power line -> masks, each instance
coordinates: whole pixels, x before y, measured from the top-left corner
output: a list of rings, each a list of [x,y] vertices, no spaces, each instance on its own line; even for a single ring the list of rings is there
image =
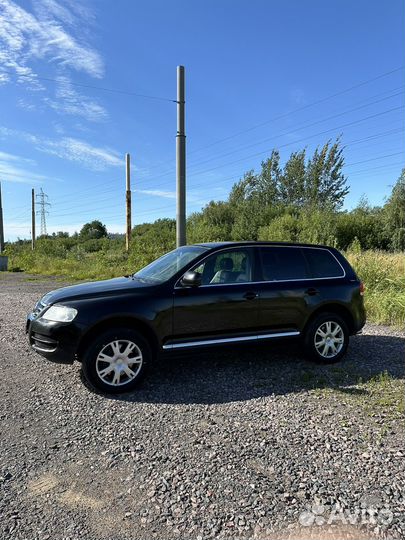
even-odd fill
[[[347,127],[358,124],[367,120],[378,117],[403,108],[405,106],[396,107],[371,115],[325,130],[313,134],[281,145],[277,145],[277,149],[284,148],[303,142],[305,142],[317,136],[322,135]],[[256,157],[263,154],[268,153],[273,149],[271,148],[236,160],[201,171],[197,171],[189,175],[189,179],[223,167],[244,161],[252,157]],[[165,182],[154,187],[157,187],[167,185],[167,183]],[[159,178],[164,175],[161,175],[154,178]]]
[[[143,212],[137,213],[137,215],[145,215],[153,213],[160,210],[170,209],[174,212],[175,208],[173,204],[169,205],[166,205],[158,207],[155,207]],[[352,176],[357,174],[360,172],[371,172],[380,168],[385,167],[395,166],[396,165],[404,163],[402,162],[391,164],[387,164],[380,167],[374,167],[351,173]],[[103,219],[113,217],[118,217],[116,212],[112,214],[106,213],[108,214],[103,214]],[[75,213],[71,214],[67,214],[58,217],[63,217],[73,215],[75,215]],[[193,206],[202,204],[197,202],[196,202]],[[173,203],[175,202],[173,198]]]
[[[87,207],[77,213],[77,206],[73,207],[76,209],[74,212],[70,212],[58,215],[58,218],[63,217],[71,216],[75,216],[83,214],[87,214],[91,212],[96,213],[106,210],[119,207],[121,206],[121,203],[116,203],[118,204],[95,208]],[[403,152],[398,152],[379,156],[366,160],[359,161],[346,164],[345,163],[345,167],[349,167],[355,165],[385,158],[400,155],[405,153]],[[171,208],[175,201],[173,198],[171,203],[161,207],[156,208],[152,208],[142,212],[137,212],[136,215],[145,215],[155,210],[163,209],[167,208]],[[241,177],[230,178],[229,180],[236,180]],[[193,205],[200,204],[198,201],[194,203],[190,203]],[[358,172],[356,171],[350,174],[355,174]],[[106,214],[103,214],[103,219],[105,218]]]
[[[405,69],[405,66],[401,66],[397,68],[384,73],[375,77],[359,83],[343,90],[301,107],[268,120],[236,133],[193,151],[196,152],[207,148],[225,141],[263,126],[275,121],[304,110],[339,96],[370,83]]]
[[[366,141],[397,132],[404,131],[401,129],[396,129],[392,130],[389,130],[385,132],[348,142],[345,146],[347,148],[348,145],[354,144]],[[70,204],[66,204],[66,199],[58,203],[53,204],[53,206],[58,206],[58,211],[69,210],[74,207]],[[102,198],[96,197],[97,198],[92,197],[91,204],[93,204],[96,202],[104,202],[110,200],[110,197],[103,197]],[[74,206],[75,209],[82,208],[87,208],[89,204],[88,202]],[[206,182],[192,186],[194,188],[200,185],[208,186],[212,184]],[[112,188],[101,192],[99,194],[114,191],[116,191],[116,188]],[[228,180],[237,180],[240,176],[236,177],[233,177]],[[159,185],[153,186],[153,188],[159,187]],[[72,197],[76,200],[76,195]],[[350,163],[345,166],[351,165]],[[150,196],[154,196],[152,193]],[[144,194],[140,193],[143,195],[148,195]],[[214,182],[217,183],[217,181]]]
[[[95,209],[86,209],[82,211],[78,212],[74,212],[63,214],[58,215],[58,219],[62,217],[73,216],[92,212],[95,213],[99,212],[104,209],[109,209],[117,207],[122,206],[121,202],[120,204],[114,205],[110,205],[108,206]],[[172,206],[170,205],[166,205],[161,207],[156,208],[152,208],[142,212],[137,212],[136,214],[137,216],[141,215],[145,215],[151,213],[152,211],[167,208]],[[103,214],[102,220],[103,219],[107,216],[108,216],[108,212],[107,214]],[[112,215],[117,216],[116,212]],[[124,219],[120,215],[120,219]],[[172,202],[175,202],[174,198]]]
[[[221,155],[218,157],[224,157],[235,153],[241,150],[251,148],[257,146],[275,138],[286,136],[293,134],[297,131],[311,127],[327,121],[362,109],[381,102],[396,96],[405,94],[403,91],[387,97],[344,111],[316,121],[305,125],[296,127],[290,131],[272,136],[261,140],[251,144],[242,146],[234,150]],[[207,159],[209,160],[204,160],[197,163],[194,165],[200,165],[213,160],[211,159]]]
[[[158,100],[176,103],[176,100],[159,96],[150,95],[132,92],[127,90],[115,89],[97,86],[74,82],[70,80],[66,83],[74,86],[101,91],[136,97],[147,98],[147,99]],[[47,81],[47,82],[64,83],[60,79],[56,79],[37,75],[38,74],[30,75],[18,74],[18,77],[27,78],[32,78],[33,76],[37,79]],[[2,69],[2,73],[7,73],[13,75],[16,73],[6,70]]]
[[[405,161],[403,160],[402,160],[397,162],[389,164],[386,164],[379,166],[374,167],[370,169],[363,169],[359,171],[356,171],[352,173],[348,173],[348,177],[349,177],[371,171],[383,169],[383,168],[388,169],[395,167],[401,166],[405,166]]]
[[[392,95],[348,110],[323,118],[311,123],[295,127],[290,131],[277,134],[248,145],[244,145],[223,154],[218,155],[211,158],[200,161],[198,161],[190,166],[193,167],[214,161],[219,158],[225,157],[233,154],[241,150],[251,148],[275,139],[293,134],[297,131],[311,127],[327,121],[356,111],[369,106],[402,94],[405,92],[399,92]],[[163,177],[173,173],[173,169],[171,169],[154,177],[154,179]]]
[[[118,195],[118,185],[117,188],[112,188],[108,190],[104,190],[99,192],[99,195],[98,197],[91,197],[91,201],[98,201],[111,200],[111,195],[109,195],[106,199],[105,195],[109,193],[112,194],[116,192],[117,192]],[[77,197],[73,196],[64,198],[58,202],[54,203],[53,202],[53,206],[57,206],[59,211],[60,209],[61,204],[63,208],[65,206],[67,202],[69,207],[73,202],[73,201],[77,200]],[[77,206],[81,206],[79,205],[75,205],[75,207]],[[100,197],[101,195],[101,200]]]
[[[342,146],[346,149],[348,145],[352,145],[367,141],[371,139],[376,139],[391,134],[400,132],[404,133],[404,128],[398,128],[400,129],[395,129],[373,135],[363,138],[353,140],[346,143]],[[191,185],[190,188],[193,189],[203,186],[206,188],[212,185],[218,185],[218,180],[216,179],[212,182],[204,182],[196,184]],[[219,181],[221,184],[232,180],[236,181],[240,179],[242,175],[240,173]],[[166,187],[168,184],[166,180],[165,182],[153,186],[153,188]],[[295,141],[291,142],[281,146],[279,148],[295,144]]]
[[[105,197],[104,194],[115,192],[119,190],[118,180],[113,181],[104,182],[84,190],[76,191],[75,194],[67,197],[63,197],[63,200],[52,204],[53,207],[58,207],[58,211],[73,208],[69,201],[77,200],[77,194],[81,194],[85,192],[93,191],[96,186],[101,186],[105,185],[116,184],[116,187],[112,187],[104,190],[98,190],[97,193],[103,197],[91,197],[91,203],[100,202],[104,202],[110,200],[110,197]],[[350,145],[363,142],[403,131],[403,129],[401,128],[387,131],[352,141],[350,141],[344,145],[346,147]],[[83,203],[85,204],[74,205],[74,208],[81,208],[86,207],[89,203]],[[211,184],[204,181],[204,183],[191,186],[194,188],[202,185],[206,186]],[[153,188],[155,188],[169,184],[166,182],[163,184],[154,185]],[[239,178],[232,177],[231,179],[237,180]],[[18,208],[27,208],[26,206]],[[19,219],[17,215],[15,219]]]
[[[346,149],[348,145],[354,144],[366,141],[391,134],[397,132],[404,131],[401,129],[393,129],[395,130],[390,130],[363,138],[358,139],[349,142],[345,145]],[[76,210],[79,208],[87,208],[90,203],[85,203],[77,205],[75,203],[74,207],[70,204],[66,204],[66,198],[64,200],[58,203],[54,204],[54,206],[58,206],[58,211],[69,210],[75,208]],[[96,202],[104,202],[110,200],[110,197],[100,197],[92,198],[90,204],[94,204]],[[100,194],[109,192],[116,191],[116,188],[113,188],[105,190],[99,192]],[[201,184],[193,185],[192,188],[196,188],[200,185],[204,185],[206,187],[212,184],[205,182]],[[236,176],[238,177],[232,177],[228,179],[221,181],[221,184],[227,180],[238,180],[241,175]],[[162,184],[153,186],[153,188],[159,187]],[[102,208],[97,208],[97,210],[101,210],[105,207],[100,207]],[[76,200],[76,194],[72,198]],[[93,188],[88,188],[89,191],[93,190]],[[111,204],[109,206],[105,208],[111,208]],[[347,167],[353,164],[347,164]],[[293,142],[287,144],[295,144]],[[396,154],[388,154],[390,156]],[[215,181],[216,185],[219,182]],[[372,158],[375,159],[381,159],[379,158]],[[152,196],[154,194],[149,194]]]
[[[332,131],[360,123],[369,119],[378,117],[404,108],[405,106],[403,105],[397,107],[389,109],[385,111],[378,113],[338,126],[323,131],[298,140],[294,141],[294,144],[304,141],[317,136],[332,132]],[[261,151],[230,162],[225,163],[212,168],[196,172],[189,175],[189,177],[193,176],[197,176],[205,173],[210,172],[231,164],[240,162],[250,158],[259,156],[267,153],[273,149],[267,149],[262,151]],[[285,143],[287,144],[278,146],[278,148],[281,148],[291,144],[292,143]]]
[[[188,156],[200,151],[214,146],[243,134],[247,133],[268,124],[279,120],[325,102],[375,81],[405,69],[405,66],[401,66],[393,70],[388,71],[373,78],[369,79],[330,95],[293,110],[274,117],[263,122],[250,127],[213,142],[188,152]],[[172,161],[162,162],[159,166]]]
[[[364,169],[360,171],[355,171],[354,173],[350,173],[350,176],[354,176],[360,174],[368,172],[372,172],[376,170],[380,170],[382,168],[386,168],[386,169],[405,165],[404,161],[398,161],[400,162],[390,163],[380,166]],[[155,207],[143,212],[136,214],[139,215],[143,215],[155,213],[160,210],[165,210],[170,208],[173,214],[175,209],[172,205],[163,205],[165,206]],[[118,219],[122,219],[122,217],[116,213],[108,213],[103,215],[102,219],[113,219],[117,217]],[[23,226],[13,226],[13,229],[24,230],[29,231],[29,224]],[[71,214],[67,214],[57,217],[63,217],[69,215],[76,215],[76,213]],[[192,205],[194,206],[201,203],[196,202]],[[161,217],[171,217],[166,215]],[[59,226],[63,229],[63,224]],[[83,217],[80,221],[84,221]],[[171,218],[174,219],[174,217]]]
[[[405,158],[405,150],[398,152],[381,156],[376,157],[364,160],[351,163],[347,164],[346,166],[351,166],[367,162],[395,156],[403,154]]]

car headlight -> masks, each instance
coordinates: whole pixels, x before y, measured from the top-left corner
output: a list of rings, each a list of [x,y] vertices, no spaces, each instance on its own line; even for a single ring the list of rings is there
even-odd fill
[[[61,305],[54,305],[47,309],[41,318],[49,321],[60,322],[71,322],[76,316],[78,312],[75,308],[73,308]]]

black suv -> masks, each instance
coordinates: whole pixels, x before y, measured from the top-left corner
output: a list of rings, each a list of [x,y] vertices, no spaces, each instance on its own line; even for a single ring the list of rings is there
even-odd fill
[[[286,338],[302,338],[307,354],[314,360],[327,363],[339,361],[345,353],[350,336],[359,332],[365,323],[363,300],[363,286],[343,255],[333,247],[269,242],[230,242],[192,245],[181,247],[163,256],[133,275],[114,279],[70,286],[46,294],[37,304],[27,320],[27,329],[30,343],[34,350],[48,359],[68,363],[79,360],[86,378],[92,385],[105,392],[116,393],[133,389],[157,355],[198,347]]]

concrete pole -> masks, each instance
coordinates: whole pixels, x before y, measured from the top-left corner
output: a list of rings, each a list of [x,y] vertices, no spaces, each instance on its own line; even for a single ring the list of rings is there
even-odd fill
[[[185,123],[185,71],[183,66],[177,66],[177,124],[176,147],[176,237],[176,243],[178,247],[186,244],[186,146]]]
[[[3,252],[5,247],[4,244],[4,235],[3,216],[2,202],[1,189],[1,182],[0,185],[0,253],[2,253]]]
[[[32,207],[31,218],[31,222],[32,240],[31,245],[32,243],[32,250],[36,249],[35,248],[35,240],[36,236],[35,225],[35,192],[33,187],[32,190],[32,194],[31,203]]]
[[[131,196],[130,173],[130,155],[128,152],[126,155],[126,251],[129,251],[131,236],[132,225],[131,224]]]

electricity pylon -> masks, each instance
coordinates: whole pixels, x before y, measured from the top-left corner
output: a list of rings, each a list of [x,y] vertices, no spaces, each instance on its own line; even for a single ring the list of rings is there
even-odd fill
[[[50,213],[47,209],[47,207],[51,205],[48,201],[48,195],[45,194],[41,187],[40,192],[40,193],[36,195],[37,200],[37,204],[40,206],[40,210],[36,212],[41,215],[41,236],[43,235],[47,235],[46,220],[46,215]]]

